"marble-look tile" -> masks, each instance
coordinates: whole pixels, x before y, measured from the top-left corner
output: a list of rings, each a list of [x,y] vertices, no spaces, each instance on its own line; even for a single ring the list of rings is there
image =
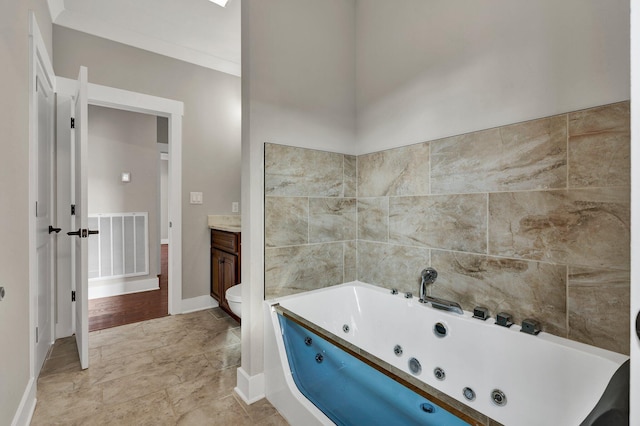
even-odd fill
[[[241,348],[240,343],[236,345],[228,346],[207,352],[204,354],[209,361],[211,365],[215,370],[219,370],[234,367],[239,367],[241,360]]]
[[[78,371],[81,367],[79,357],[73,357],[63,356],[59,357],[49,358],[46,363],[41,370],[40,377],[45,377],[50,374],[62,372],[69,372]]]
[[[244,412],[242,408],[232,396],[228,396],[221,399],[212,400],[208,403],[199,407],[194,410],[184,414],[179,418],[176,424],[180,426],[222,425],[235,426],[253,426],[255,422]]]
[[[355,240],[356,236],[356,202],[355,198],[309,198],[309,243],[315,243],[350,240]]]
[[[413,197],[391,197],[389,203],[389,242],[404,245],[422,246],[486,254],[487,228],[487,194],[466,194],[464,195],[436,195]]]
[[[83,418],[81,424],[88,425],[115,425],[160,426],[164,425],[168,426],[175,425],[177,420],[174,414],[170,403],[164,390],[135,399],[110,406],[108,410],[104,410],[95,415]]]
[[[507,312],[513,315],[514,322],[518,323],[527,318],[537,319],[542,325],[543,330],[566,338],[566,266],[519,260],[508,259],[479,255],[433,250],[431,254],[432,265],[438,272],[438,278],[435,284],[431,286],[431,295],[457,301],[466,311],[472,311],[475,306],[486,306],[489,310],[492,317],[499,312]]]
[[[166,388],[167,393],[176,414],[180,416],[202,406],[207,406],[217,399],[229,395],[227,391],[235,385],[237,377],[236,368],[227,368],[229,369],[220,370],[211,375],[202,376],[190,381],[177,384]]]
[[[155,365],[155,360],[149,351],[136,354],[112,359],[108,361],[91,364],[89,369],[87,370],[92,384],[102,383],[113,380],[133,374],[142,369],[153,368]]]
[[[103,402],[106,404],[117,404],[141,397],[180,383],[180,377],[171,370],[176,366],[175,362],[173,365],[168,365],[158,366],[100,384],[103,392]]]
[[[90,333],[89,340],[89,349],[124,343],[125,344],[132,340],[137,340],[146,337],[143,328],[142,323],[135,323],[117,327],[117,332],[112,328]]]
[[[358,241],[358,277],[360,281],[391,289],[395,288],[402,292],[418,293],[421,271],[430,264],[430,250],[426,248],[411,247],[364,241]]]
[[[89,369],[81,370],[78,364],[76,371],[67,369],[68,362],[60,361],[47,368],[50,373],[38,379],[37,404],[31,425],[42,425],[174,425],[178,423],[178,417],[222,399],[231,398],[236,382],[236,368],[240,362],[239,325],[218,308],[142,322],[134,327],[126,326],[90,333],[90,340],[102,334],[106,346],[125,345],[127,336],[132,347],[137,344],[137,336],[153,336],[165,346],[148,351],[102,360],[94,355]],[[280,425],[287,424],[266,401],[259,401],[249,413],[236,402],[220,420],[225,424]],[[76,346],[73,338],[61,339],[54,346],[48,360],[78,360],[78,353],[69,349]],[[104,346],[99,346],[90,350],[99,354]],[[148,354],[166,351],[157,358]],[[208,414],[203,424],[210,424],[210,419]],[[195,414],[193,418],[203,420]],[[210,340],[215,348],[209,347]]]
[[[357,197],[357,157],[350,155],[344,155],[344,190],[343,197]]]
[[[55,372],[54,374],[49,374],[44,376],[40,375],[37,382],[38,386],[38,394],[44,397],[48,397],[59,394],[69,393],[83,388],[87,388],[91,386],[91,381],[90,372],[87,370],[81,370],[78,364],[78,370],[70,372],[68,371]],[[78,358],[77,354],[74,358]]]
[[[344,156],[340,154],[301,148],[270,144],[265,144],[265,196],[297,196],[338,197],[343,195],[344,185]]]
[[[344,282],[349,282],[357,280],[357,241],[344,241]]]
[[[235,393],[233,396],[241,407],[252,420],[256,421],[270,417],[278,413],[276,409],[265,399],[256,402],[250,405],[248,405],[242,401]]]
[[[379,197],[377,198],[359,198],[357,201],[358,239],[363,240],[383,242],[388,242],[389,234],[389,197]]]
[[[607,188],[605,189],[593,189],[511,193],[497,193],[489,194],[489,254],[578,265],[622,269],[629,269],[630,219],[629,188]]]
[[[343,242],[279,248],[266,248],[265,253],[265,295],[266,299],[322,288],[343,283],[344,272],[343,267],[344,261]]]
[[[71,392],[61,392],[54,395],[40,397],[38,401],[31,425],[48,425],[57,424],[61,425],[76,424],[82,424],[76,421],[87,416],[99,413],[102,405],[102,389],[96,387],[79,389]]]
[[[617,271],[577,267],[569,267],[568,294],[569,338],[581,342],[629,355],[630,292],[630,273],[626,271]]]
[[[309,242],[309,198],[305,197],[265,197],[265,243],[266,247],[276,247],[305,244]]]
[[[430,193],[429,188],[429,143],[423,143],[369,154],[358,156],[358,197],[398,196],[405,195],[425,195]]]
[[[458,193],[504,191],[558,188],[566,188],[567,161],[566,144],[567,132],[566,115],[562,115],[447,138],[431,142],[431,193]]]
[[[630,186],[630,105],[628,101],[590,109],[569,114],[569,187],[622,186]]]

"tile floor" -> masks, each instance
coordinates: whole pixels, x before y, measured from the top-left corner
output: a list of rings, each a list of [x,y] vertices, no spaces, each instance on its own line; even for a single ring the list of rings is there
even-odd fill
[[[32,425],[271,425],[275,426],[288,424],[267,400],[263,400],[250,406],[243,403],[233,392],[236,382],[236,369],[240,364],[240,329],[238,323],[218,308],[189,314],[166,317],[90,333],[90,368],[81,371],[74,337],[57,340],[38,380],[37,403]]]

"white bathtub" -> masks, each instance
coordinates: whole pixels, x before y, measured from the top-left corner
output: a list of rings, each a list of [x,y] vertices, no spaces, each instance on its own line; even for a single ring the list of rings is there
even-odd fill
[[[474,319],[468,311],[463,315],[442,311],[419,303],[417,299],[405,299],[402,294],[392,295],[388,290],[362,283],[355,282],[265,302],[265,373],[267,397],[292,424],[333,424],[296,389],[289,370],[276,313],[272,307],[275,303],[371,354],[410,377],[438,390],[478,412],[506,425],[579,425],[597,404],[612,376],[629,357],[562,338],[542,332],[537,336],[521,333],[518,324],[508,328],[495,325],[493,318],[486,321]],[[507,403],[502,406],[495,405],[491,396],[496,389],[505,393]],[[417,375],[409,371],[409,358],[417,358],[423,370]],[[440,323],[448,329],[445,337],[438,337],[434,331],[435,323]],[[469,401],[463,395],[463,388],[471,388],[475,393],[475,400]],[[433,372],[440,367],[446,374],[445,380],[437,380]],[[403,347],[399,357],[393,352],[396,345]],[[348,332],[343,331],[343,325],[348,325]]]

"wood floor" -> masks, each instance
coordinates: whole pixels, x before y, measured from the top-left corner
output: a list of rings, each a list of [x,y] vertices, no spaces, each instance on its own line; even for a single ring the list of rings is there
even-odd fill
[[[89,331],[94,331],[152,319],[168,316],[168,245],[164,244],[161,247],[161,275],[159,275],[159,290],[89,300],[88,310],[89,320]]]

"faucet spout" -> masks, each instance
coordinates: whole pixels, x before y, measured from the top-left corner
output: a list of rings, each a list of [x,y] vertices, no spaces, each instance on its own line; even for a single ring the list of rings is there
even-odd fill
[[[425,296],[422,303],[431,303],[431,306],[437,309],[453,312],[463,315],[464,313],[460,305],[456,302],[430,296]]]

